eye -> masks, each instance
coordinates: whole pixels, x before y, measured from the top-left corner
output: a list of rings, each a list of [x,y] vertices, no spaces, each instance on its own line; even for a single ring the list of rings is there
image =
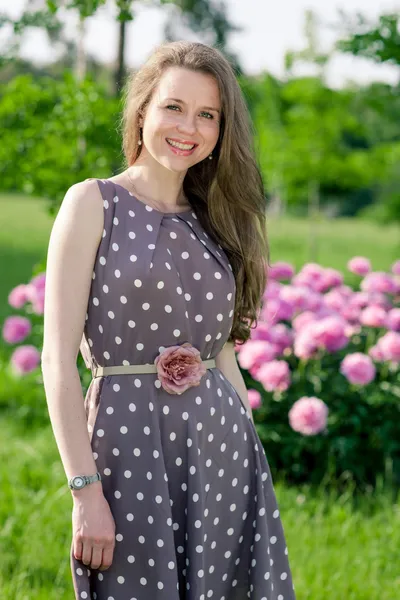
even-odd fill
[[[180,107],[176,105],[167,105],[166,108],[168,109],[172,108],[176,108],[180,109]]]
[[[214,119],[214,116],[210,113],[205,111],[204,110],[202,114],[208,115],[208,117],[206,118]]]

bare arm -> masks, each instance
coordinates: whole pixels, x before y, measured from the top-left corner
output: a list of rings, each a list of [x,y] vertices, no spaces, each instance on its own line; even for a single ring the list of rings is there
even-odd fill
[[[52,228],[47,255],[43,345],[41,365],[46,396],[50,419],[67,478],[80,474],[94,474],[98,470],[93,457],[87,426],[82,389],[76,362],[83,331],[94,262],[104,225],[103,218],[103,201],[96,181],[84,181],[74,185],[67,191]],[[73,497],[102,492],[102,482],[96,482],[79,490],[71,490]]]
[[[247,409],[254,424],[254,421],[251,407],[249,403],[247,390],[235,356],[234,344],[231,342],[227,342],[216,357],[216,365],[237,391],[244,405]]]

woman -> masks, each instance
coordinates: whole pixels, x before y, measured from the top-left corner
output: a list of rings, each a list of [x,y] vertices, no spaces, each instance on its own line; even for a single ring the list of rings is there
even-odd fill
[[[51,420],[73,498],[73,535],[70,556],[75,598],[105,600],[244,600],[291,600],[295,598],[284,535],[267,460],[253,422],[244,382],[236,361],[234,346],[248,340],[265,289],[268,254],[263,186],[252,150],[252,136],[246,106],[231,66],[219,51],[199,43],[175,42],[160,46],[144,66],[127,81],[122,126],[126,170],[113,177],[76,183],[66,193],[51,234],[48,254],[42,367]],[[76,363],[79,349],[93,375],[84,403]]]

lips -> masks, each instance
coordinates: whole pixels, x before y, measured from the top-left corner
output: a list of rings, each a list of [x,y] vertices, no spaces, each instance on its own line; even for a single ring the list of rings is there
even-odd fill
[[[166,138],[167,142],[171,142],[170,141],[183,145],[196,147],[198,145],[192,141],[183,140],[179,140],[174,138]]]
[[[170,148],[174,153],[182,156],[186,156],[190,155],[194,152],[198,145],[198,144],[195,143],[190,141],[183,140],[179,140],[172,138],[165,138]],[[173,142],[190,146],[189,148],[180,148],[169,142]]]

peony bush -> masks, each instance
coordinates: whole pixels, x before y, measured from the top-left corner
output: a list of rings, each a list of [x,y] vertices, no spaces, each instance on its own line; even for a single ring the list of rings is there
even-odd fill
[[[392,265],[390,272],[374,271],[368,258],[357,256],[348,261],[347,268],[354,282],[354,286],[345,285],[343,273],[314,263],[305,264],[298,273],[287,262],[277,262],[268,269],[268,281],[257,323],[246,343],[236,345],[237,360],[246,383],[258,433],[267,453],[268,459],[277,474],[288,481],[318,483],[326,478],[338,480],[351,478],[359,485],[375,485],[377,475],[390,476],[396,484],[400,483],[400,259]],[[12,348],[9,366],[13,377],[20,378],[40,369],[44,303],[45,273],[41,272],[28,283],[19,285],[9,292],[9,306],[26,314],[9,316],[3,324],[2,335],[4,343]],[[78,365],[83,381],[88,385],[91,376],[79,354]]]
[[[377,475],[390,476],[392,483],[400,484],[400,260],[392,264],[390,272],[373,271],[369,258],[357,256],[348,261],[347,268],[354,283],[352,287],[344,284],[344,276],[339,271],[313,263],[305,264],[297,274],[293,266],[285,262],[277,262],[268,269],[268,280],[258,321],[246,343],[236,345],[237,359],[246,383],[257,429],[270,461],[278,474],[291,481],[320,483],[324,478],[345,479],[351,478],[361,486],[375,484]]]

